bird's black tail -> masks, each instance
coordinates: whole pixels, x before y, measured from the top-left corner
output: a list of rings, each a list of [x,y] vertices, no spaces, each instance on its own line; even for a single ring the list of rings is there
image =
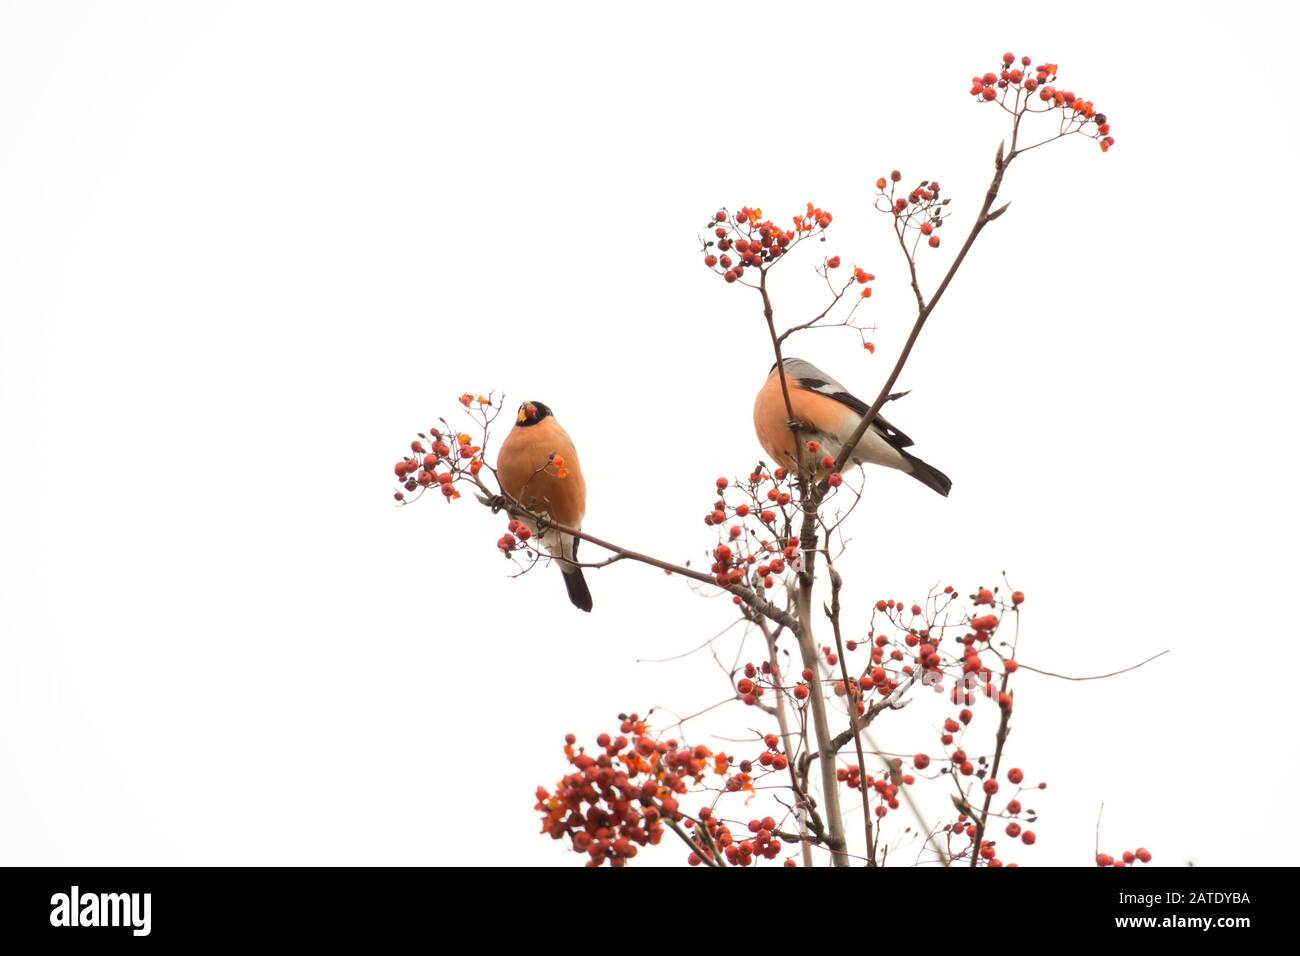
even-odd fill
[[[949,495],[952,483],[948,477],[937,469],[906,451],[899,451],[912,467],[910,474],[918,480],[944,497]]]
[[[593,600],[583,575],[582,568],[561,559],[560,564],[569,598],[574,605],[585,612],[591,612],[593,605]],[[573,537],[571,547],[571,556],[575,562],[581,539]]]
[[[563,575],[569,598],[574,605],[583,611],[590,612],[593,607],[593,601],[581,568],[563,568]]]

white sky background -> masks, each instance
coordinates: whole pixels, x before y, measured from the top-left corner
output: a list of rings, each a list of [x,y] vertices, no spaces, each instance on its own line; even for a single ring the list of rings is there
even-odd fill
[[[1020,659],[1049,670],[1093,675],[1174,650],[1135,674],[1079,685],[1021,674],[1008,761],[1050,788],[1036,797],[1038,846],[1004,854],[1022,863],[1089,864],[1098,804],[1105,800],[1102,849],[1151,848],[1160,864],[1275,863],[1295,855],[1296,721],[1285,653],[1294,578],[1295,238],[1286,212],[1300,145],[1289,89],[1297,22],[1290,4],[1091,4],[1088,9],[944,4],[908,18],[875,4],[543,8],[539,5],[0,3],[0,15],[0,679],[0,860],[21,864],[270,863],[580,863],[537,832],[532,789],[563,774],[562,735],[610,730],[620,709],[693,711],[724,696],[725,680],[706,655],[648,665],[697,644],[730,621],[730,602],[694,597],[682,582],[627,563],[589,574],[595,613],[572,610],[554,567],[511,582],[493,545],[505,522],[467,501],[393,509],[391,462],[466,389],[546,401],[576,441],[589,485],[588,530],[668,559],[700,561],[715,539],[701,523],[716,475],[746,473],[760,454],[750,423],[752,398],[772,361],[753,292],[726,286],[701,266],[696,234],[712,209],[754,204],[783,219],[811,200],[835,213],[830,243],[785,262],[774,275],[778,318],[793,323],[822,307],[812,261],[822,249],[876,272],[874,357],[847,331],[807,334],[792,348],[871,399],[911,327],[910,290],[886,218],[871,210],[872,181],[890,169],[941,180],[954,210],[943,248],[920,257],[931,290],[978,208],[1004,121],[967,96],[968,80],[1008,49],[1061,64],[1062,85],[1094,100],[1113,122],[1113,152],[1077,137],[1023,157],[1003,184],[1012,209],[986,230],[919,341],[891,416],[955,483],[947,501],[896,473],[873,472],[844,568],[849,635],[862,634],[877,597],[920,598],[936,580],[967,591],[1006,572],[1026,594]],[[935,708],[879,724],[882,745],[936,753]],[[735,731],[758,716],[737,704],[686,725],[691,742]],[[667,844],[637,861],[679,864],[683,848]]]

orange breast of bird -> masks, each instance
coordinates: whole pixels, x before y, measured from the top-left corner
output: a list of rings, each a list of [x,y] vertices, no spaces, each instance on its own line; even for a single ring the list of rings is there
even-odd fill
[[[505,491],[530,510],[549,513],[558,523],[574,528],[580,527],[585,511],[585,485],[576,451],[567,433],[550,416],[529,427],[514,427],[503,442],[498,457],[498,476]]]
[[[790,418],[782,391],[779,373],[774,369],[756,397],[754,408],[754,422],[757,436],[762,446],[775,463],[792,470],[796,467],[793,436],[788,423]],[[827,438],[852,430],[857,414],[843,404],[825,396],[796,387],[793,378],[786,376],[794,418],[802,424],[801,437],[805,439],[818,438],[826,445]],[[811,456],[805,453],[805,466],[812,465]],[[832,453],[838,453],[838,442],[833,449],[827,448]]]

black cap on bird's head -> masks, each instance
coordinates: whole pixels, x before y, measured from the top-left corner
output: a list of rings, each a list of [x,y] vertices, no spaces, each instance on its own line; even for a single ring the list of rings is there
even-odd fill
[[[548,417],[554,417],[551,409],[543,403],[534,401],[526,401],[519,406],[517,414],[517,426],[526,427],[534,425]]]

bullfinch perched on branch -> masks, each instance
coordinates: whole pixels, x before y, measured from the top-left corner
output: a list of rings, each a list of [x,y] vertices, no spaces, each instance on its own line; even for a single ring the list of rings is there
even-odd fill
[[[497,473],[503,490],[526,508],[539,515],[549,515],[556,523],[579,530],[585,513],[585,485],[574,444],[544,403],[528,401],[519,406],[516,423],[502,444],[498,453]],[[569,598],[576,607],[588,612],[592,610],[593,602],[581,569],[575,563],[580,539],[545,526],[540,533],[540,542],[560,564]],[[534,533],[538,531],[533,522],[521,515],[513,515]]]
[[[828,455],[836,458],[871,406],[850,393],[844,386],[811,364],[797,358],[785,358],[783,362],[791,405],[801,440],[816,440],[821,447],[815,454],[803,453],[805,470],[819,471],[822,458]],[[906,472],[946,498],[952,482],[944,473],[904,450],[913,444],[911,439],[878,414],[848,459],[851,464],[871,463]],[[796,469],[794,438],[777,368],[775,364],[754,403],[754,422],[760,444],[775,461],[791,471]]]

